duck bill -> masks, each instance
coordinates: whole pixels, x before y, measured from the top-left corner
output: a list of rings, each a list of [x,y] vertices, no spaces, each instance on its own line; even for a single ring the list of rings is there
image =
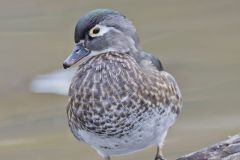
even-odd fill
[[[82,44],[76,44],[76,46],[74,47],[72,52],[71,53],[64,62],[63,64],[63,68],[66,69],[70,67],[76,63],[83,58],[87,56],[90,52],[90,51],[85,48]]]

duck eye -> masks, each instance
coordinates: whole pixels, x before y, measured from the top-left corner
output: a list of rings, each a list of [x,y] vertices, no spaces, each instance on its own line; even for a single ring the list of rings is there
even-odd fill
[[[96,37],[102,36],[110,30],[110,28],[106,26],[96,25],[95,27],[91,28],[89,32],[89,36],[93,38]]]
[[[91,32],[94,34],[98,34],[100,32],[100,28],[99,27],[95,27],[97,28],[93,28],[95,29]]]

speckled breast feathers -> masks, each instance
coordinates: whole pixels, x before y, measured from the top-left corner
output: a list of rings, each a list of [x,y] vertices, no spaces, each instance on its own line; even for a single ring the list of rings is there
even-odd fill
[[[109,52],[92,57],[89,61],[80,65],[70,87],[69,93],[70,97],[67,110],[70,128],[75,129],[82,129],[102,137],[114,136],[119,137],[123,136],[136,127],[137,122],[143,121],[146,117],[144,113],[148,112],[149,116],[156,113],[160,115],[164,113],[166,109],[170,109],[172,113],[178,115],[181,108],[181,95],[175,80],[171,75],[164,71],[160,71],[149,68],[143,69],[132,57],[127,54],[122,54],[115,52]],[[76,138],[81,139],[81,136]]]

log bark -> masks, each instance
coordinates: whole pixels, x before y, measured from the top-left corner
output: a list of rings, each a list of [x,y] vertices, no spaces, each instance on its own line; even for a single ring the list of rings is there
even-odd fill
[[[228,138],[228,139],[211,146],[207,147],[184,156],[181,157],[176,160],[240,160],[240,134],[237,135],[233,136],[232,136]]]

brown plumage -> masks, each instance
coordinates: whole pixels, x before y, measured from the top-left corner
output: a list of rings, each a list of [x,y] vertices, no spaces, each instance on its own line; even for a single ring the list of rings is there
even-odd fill
[[[111,155],[117,155],[130,153],[154,144],[158,146],[158,151],[155,160],[163,159],[159,150],[162,146],[168,130],[174,123],[180,112],[182,104],[182,99],[180,91],[174,78],[168,73],[162,70],[160,61],[148,54],[140,50],[137,45],[133,46],[126,52],[121,52],[121,50],[114,49],[104,52],[100,51],[94,54],[90,51],[84,49],[87,45],[80,42],[70,57],[64,64],[65,68],[75,63],[74,59],[80,55],[78,52],[84,53],[85,58],[80,64],[72,81],[69,91],[70,98],[67,107],[68,122],[71,130],[76,138],[89,144],[97,150],[99,154],[103,156],[106,160],[109,160]]]

